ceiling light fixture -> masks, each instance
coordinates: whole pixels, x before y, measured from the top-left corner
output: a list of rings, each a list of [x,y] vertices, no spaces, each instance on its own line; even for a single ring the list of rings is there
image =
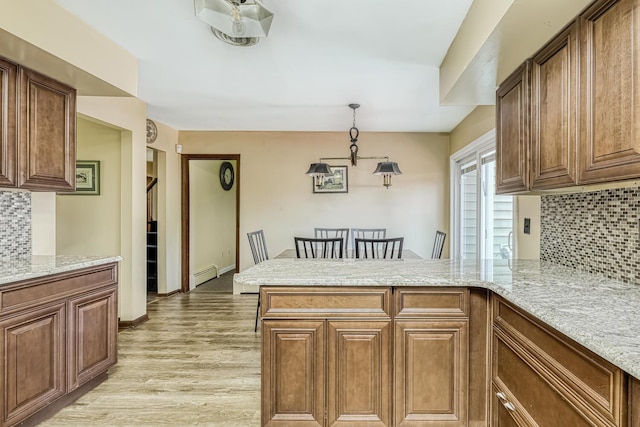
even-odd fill
[[[213,33],[221,40],[236,46],[250,46],[255,44],[259,41],[259,37],[267,37],[274,15],[264,6],[260,0],[194,0],[195,12],[197,17],[211,26]]]
[[[359,156],[358,153],[359,148],[357,144],[359,135],[359,131],[356,125],[356,110],[361,105],[353,103],[348,105],[353,111],[353,124],[349,131],[350,140],[351,144],[349,148],[350,152],[350,157],[342,157],[320,158],[320,162],[311,164],[306,174],[314,177],[314,184],[318,189],[324,185],[325,177],[333,175],[329,165],[323,161],[328,160],[350,160],[353,167],[357,166],[358,160],[383,159],[386,161],[379,162],[373,174],[383,176],[383,185],[388,189],[391,184],[391,179],[392,175],[398,175],[402,174],[396,162],[390,162],[388,156]]]

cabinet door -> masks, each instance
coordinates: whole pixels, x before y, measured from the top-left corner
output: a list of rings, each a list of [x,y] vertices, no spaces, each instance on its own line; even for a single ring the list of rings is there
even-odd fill
[[[575,185],[576,181],[576,152],[578,143],[577,122],[578,61],[577,56],[577,21],[561,33],[549,44],[532,58],[531,64],[531,157],[532,163],[531,189],[545,189],[557,187]]]
[[[2,425],[13,425],[38,411],[66,393],[66,379],[65,370],[66,366],[65,339],[65,303],[60,303],[6,319],[0,322],[1,341],[0,346],[0,359],[2,363],[1,381],[3,398],[0,407]]]
[[[28,69],[20,68],[19,156],[18,186],[25,189],[51,191],[71,191],[75,189],[75,168],[76,148],[75,143],[76,97],[75,90],[54,80]]]
[[[468,388],[468,319],[453,321],[435,320],[395,321],[395,420],[397,426],[467,426]]]
[[[391,325],[390,321],[329,321],[327,342],[328,426],[391,426],[391,362],[392,358],[390,333]]]
[[[509,77],[499,87],[496,94],[496,194],[524,191],[528,189],[529,173],[528,165],[529,133],[529,108],[530,104],[529,81],[529,62],[525,62]]]
[[[68,374],[68,381],[69,391],[73,390],[96,376],[103,373],[117,361],[117,287],[113,286],[108,289],[86,295],[69,301],[69,344],[68,353],[69,357]]]
[[[262,426],[288,427],[323,426],[325,421],[325,373],[324,320],[297,320],[285,321],[264,319],[263,323],[262,350]]]
[[[580,110],[579,183],[591,183],[635,178],[640,176],[640,119],[640,40],[638,36],[640,32],[639,0],[601,0],[596,2],[580,16],[581,51],[580,56]]]
[[[17,102],[16,82],[17,76],[17,66],[0,58],[0,186],[16,187],[17,147],[17,113],[18,109]]]

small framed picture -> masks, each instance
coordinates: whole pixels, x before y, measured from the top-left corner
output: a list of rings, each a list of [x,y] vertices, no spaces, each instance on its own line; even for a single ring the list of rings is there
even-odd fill
[[[312,177],[312,187],[314,193],[348,193],[348,166],[330,166],[332,174],[324,178],[324,184],[320,187],[316,187]]]
[[[76,191],[72,194],[83,195],[100,195],[100,161],[94,160],[78,160],[76,163]]]

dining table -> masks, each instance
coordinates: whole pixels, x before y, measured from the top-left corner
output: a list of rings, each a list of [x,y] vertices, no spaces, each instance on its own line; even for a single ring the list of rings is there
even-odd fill
[[[293,248],[286,249],[276,256],[276,259],[297,258],[296,254],[296,250]],[[402,256],[399,260],[406,259],[424,259],[416,253],[409,249],[403,249]],[[355,259],[355,250],[351,249],[345,250],[345,258],[350,259]],[[394,260],[398,260],[396,257]],[[379,259],[378,257],[374,259]]]

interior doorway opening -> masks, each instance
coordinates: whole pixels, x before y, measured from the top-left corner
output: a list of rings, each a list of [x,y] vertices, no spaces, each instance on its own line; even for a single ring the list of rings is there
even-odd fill
[[[201,282],[208,280],[214,275],[219,275],[229,271],[239,272],[239,266],[240,158],[240,154],[187,154],[181,156],[182,176],[182,201],[181,220],[182,230],[181,291],[187,292],[193,289]]]

